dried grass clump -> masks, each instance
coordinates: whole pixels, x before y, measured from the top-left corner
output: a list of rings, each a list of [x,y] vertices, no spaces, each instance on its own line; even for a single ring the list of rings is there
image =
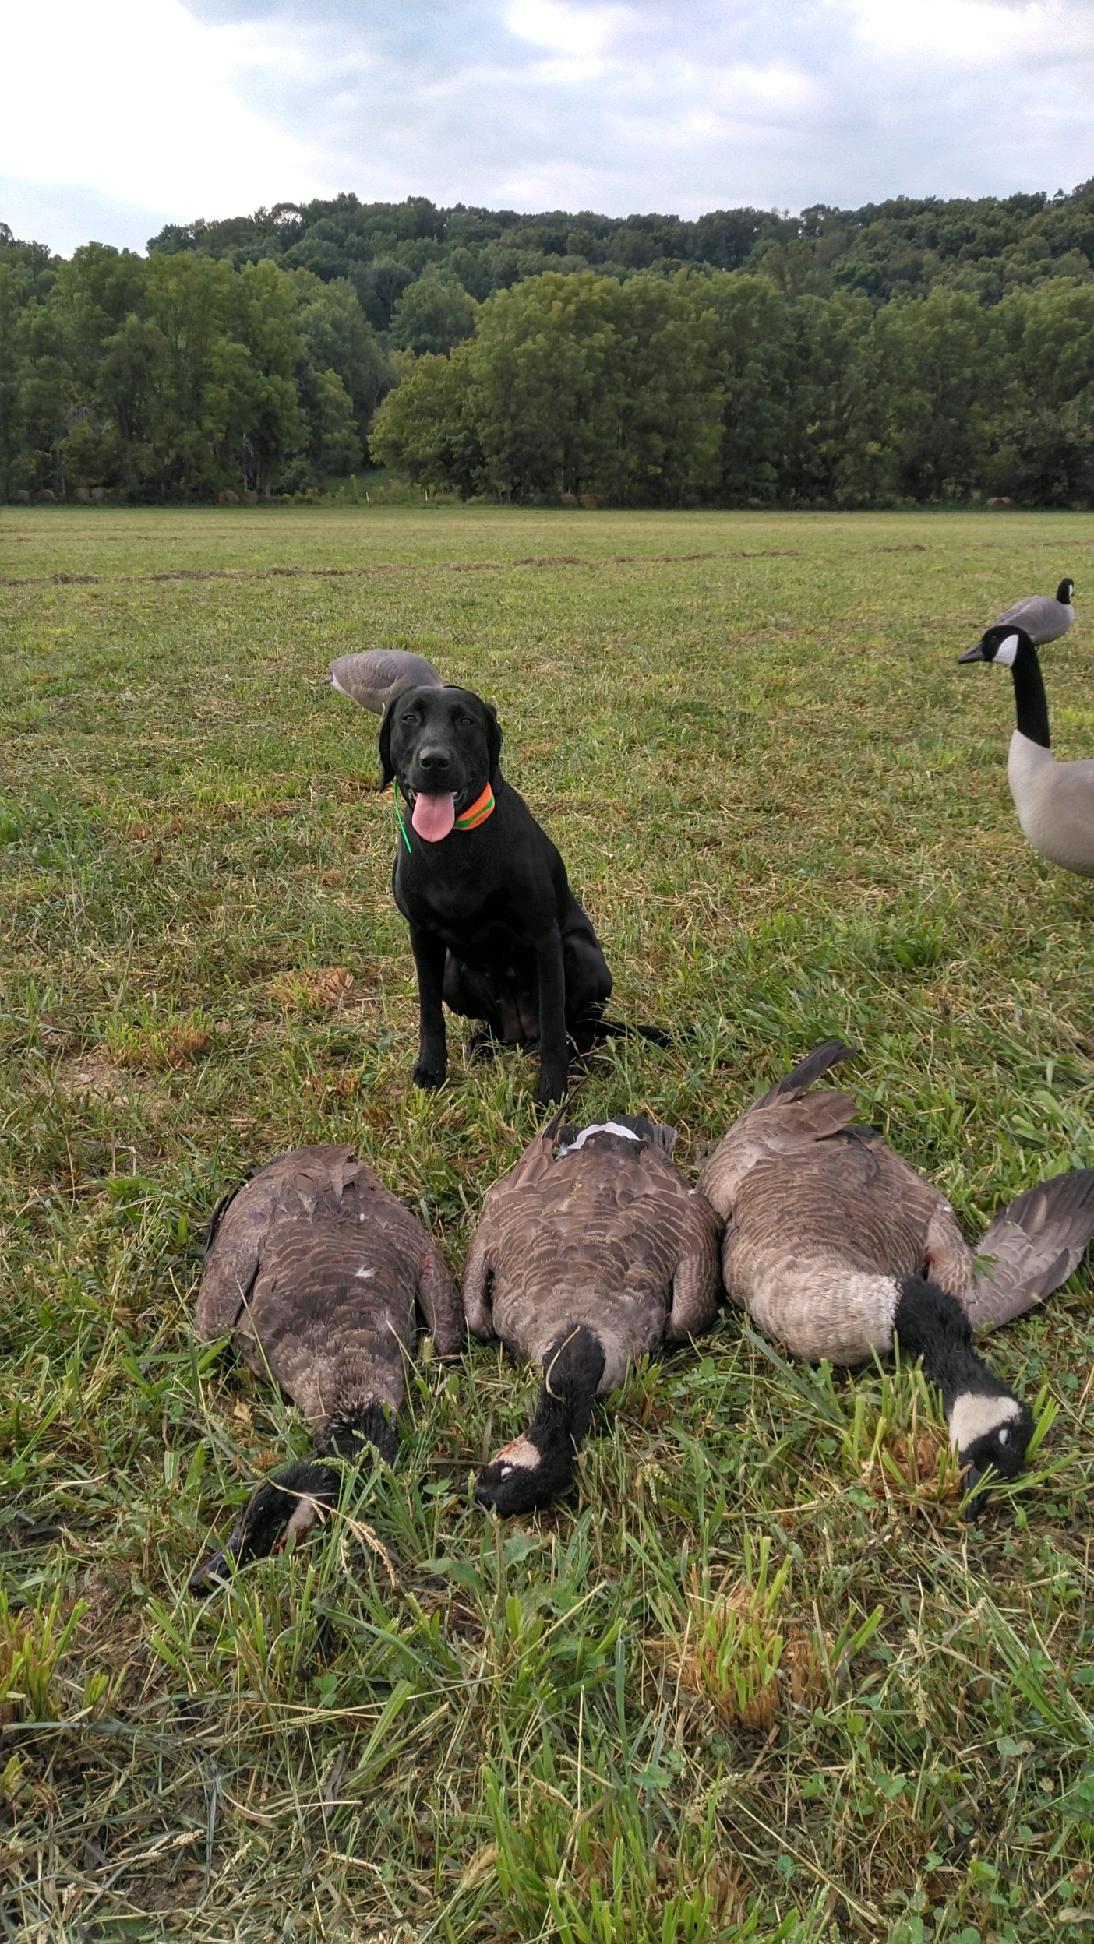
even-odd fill
[[[309,971],[290,970],[277,975],[270,981],[267,989],[270,997],[287,1013],[313,1015],[344,1010],[354,997],[354,978],[347,968],[338,965],[314,968]]]

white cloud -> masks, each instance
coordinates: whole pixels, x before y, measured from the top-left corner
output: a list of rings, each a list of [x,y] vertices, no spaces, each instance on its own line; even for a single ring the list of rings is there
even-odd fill
[[[1066,60],[1082,54],[1094,54],[1094,10],[1071,0],[916,0],[913,6],[898,0],[853,0],[851,12],[857,38],[869,50],[888,57],[925,57],[933,66],[954,65],[993,68],[1026,60]]]
[[[0,125],[0,175],[48,184],[75,183],[142,208],[178,207],[181,216],[237,213],[285,193],[316,194],[325,188],[307,141],[279,127],[246,100],[249,84],[292,60],[306,69],[308,47],[246,25],[202,26],[175,0],[54,0],[54,4],[12,8],[5,21],[5,64],[9,78]]]
[[[506,24],[512,34],[524,40],[550,49],[568,58],[599,55],[604,52],[628,18],[628,9],[618,5],[568,5],[565,0],[512,0],[505,13]]]
[[[816,201],[852,206],[894,195],[980,195],[1073,185],[1094,173],[1094,0],[717,0],[447,0],[99,0],[34,0],[8,9],[4,49],[9,80],[0,127],[1,219],[66,251],[89,235],[136,245],[165,221],[242,214],[264,203],[352,189],[365,201],[424,194],[443,204],[697,213],[738,204],[797,209]]]

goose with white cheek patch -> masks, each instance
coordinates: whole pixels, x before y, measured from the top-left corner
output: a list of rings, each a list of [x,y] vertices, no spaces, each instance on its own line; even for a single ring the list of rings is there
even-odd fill
[[[1075,622],[1074,595],[1074,581],[1068,577],[1060,581],[1054,598],[1045,596],[1031,596],[1021,599],[996,617],[996,624],[1022,628],[1036,646],[1045,645],[1062,637]]]
[[[1013,677],[1017,726],[1011,737],[1008,758],[1008,780],[1022,830],[1034,849],[1046,860],[1081,875],[1094,876],[1094,759],[1058,762],[1051,751],[1046,692],[1039,660],[1032,638],[1024,629],[1000,624],[988,629],[979,643],[958,658],[961,664],[982,661],[1010,668]]]
[[[294,1150],[263,1167],[214,1212],[196,1308],[196,1331],[206,1342],[229,1335],[251,1369],[274,1379],[310,1422],[315,1456],[274,1473],[249,1499],[225,1545],[200,1563],[189,1580],[191,1593],[205,1594],[250,1560],[292,1545],[339,1500],[340,1470],[328,1458],[358,1460],[370,1451],[390,1461],[396,1449],[395,1418],[405,1395],[405,1368],[420,1315],[440,1357],[457,1355],[466,1340],[458,1288],[438,1249],[413,1215],[346,1146],[321,1145]]]
[[[973,1347],[973,1330],[991,1330],[1030,1309],[1072,1274],[1094,1232],[1094,1169],[1078,1170],[1046,1181],[1016,1198],[996,1216],[975,1253],[989,1262],[978,1269],[947,1201],[871,1129],[854,1125],[855,1099],[830,1090],[810,1091],[815,1081],[853,1050],[833,1039],[819,1047],[734,1123],[704,1167],[698,1186],[723,1220],[722,1265],[725,1288],[763,1333],[802,1359],[854,1365],[889,1351],[894,1342],[921,1359],[926,1374],[941,1390],[951,1443],[967,1473],[970,1510],[980,1510],[986,1470],[1010,1480],[1021,1471],[1034,1424],[1029,1409],[989,1369]]]
[[[424,657],[408,651],[387,647],[344,655],[330,663],[330,680],[333,688],[375,714],[382,716],[390,702],[405,689],[416,687],[442,687],[442,678],[432,664]]]
[[[557,1120],[534,1141],[512,1170],[489,1190],[466,1264],[463,1290],[468,1326],[481,1339],[501,1338],[513,1358],[542,1366],[543,1383],[531,1425],[478,1474],[476,1498],[502,1515],[532,1511],[565,1491],[572,1481],[576,1455],[589,1427],[595,1400],[619,1386],[632,1362],[662,1345],[682,1343],[705,1331],[714,1320],[719,1292],[718,1221],[704,1197],[688,1185],[670,1157],[676,1131],[639,1117],[621,1116],[608,1122],[561,1130],[556,1151]]]

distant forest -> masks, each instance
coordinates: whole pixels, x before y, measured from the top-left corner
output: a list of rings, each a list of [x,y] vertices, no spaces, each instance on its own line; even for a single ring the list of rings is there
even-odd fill
[[[0,497],[146,501],[313,495],[379,466],[422,489],[538,504],[875,506],[1007,498],[1029,506],[1094,503],[1094,180],[1069,193],[972,200],[898,199],[849,211],[817,206],[795,216],[740,208],[697,218],[440,209],[424,198],[370,205],[349,194],[222,221],[166,226],[141,255],[89,242],[66,261],[0,225]]]

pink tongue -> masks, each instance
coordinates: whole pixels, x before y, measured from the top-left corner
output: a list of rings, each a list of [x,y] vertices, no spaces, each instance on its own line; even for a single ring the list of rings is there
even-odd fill
[[[433,794],[419,793],[415,800],[411,820],[414,831],[424,840],[431,843],[443,840],[453,829],[455,818],[453,793]]]

